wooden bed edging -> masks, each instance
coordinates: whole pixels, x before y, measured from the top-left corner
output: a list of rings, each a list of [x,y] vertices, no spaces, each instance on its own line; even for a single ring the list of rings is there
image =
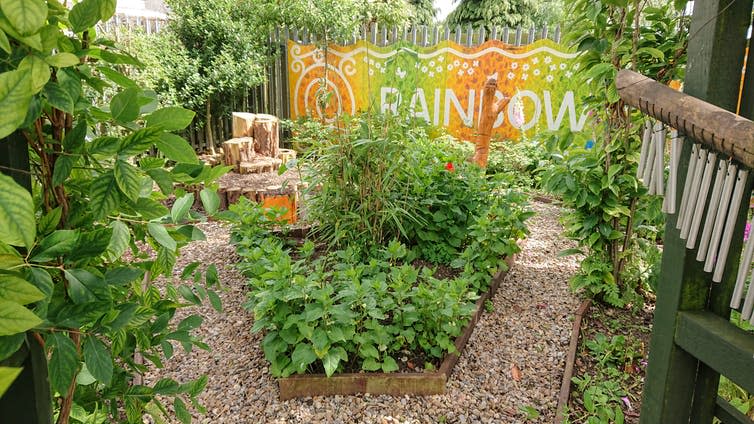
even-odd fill
[[[565,412],[568,404],[576,354],[577,352],[582,321],[589,309],[591,304],[591,299],[584,299],[581,303],[574,315],[574,319],[566,364],[561,384],[556,411],[554,424],[562,424],[565,420]]]
[[[438,370],[433,372],[395,373],[345,373],[327,377],[323,374],[300,374],[278,379],[280,400],[286,400],[300,397],[319,396],[347,395],[368,393],[377,395],[384,394],[396,396],[409,395],[432,395],[445,393],[445,385],[458,361],[461,354],[484,310],[486,301],[493,297],[508,271],[500,269],[493,278],[487,291],[476,302],[474,311],[469,322],[462,332],[455,340],[456,353],[446,355]],[[512,266],[516,255],[504,259],[509,270]]]

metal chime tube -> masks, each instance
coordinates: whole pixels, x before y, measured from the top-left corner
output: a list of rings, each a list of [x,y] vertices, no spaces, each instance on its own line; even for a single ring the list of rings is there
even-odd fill
[[[703,262],[705,261],[713,229],[717,214],[723,187],[726,176],[726,161],[720,160],[718,165],[709,206],[707,212],[702,234],[697,253],[696,260]]]
[[[680,158],[680,153],[682,146],[682,139],[680,139],[676,130],[672,130],[671,135],[670,169],[669,172],[668,185],[665,198],[663,204],[663,212],[670,214],[676,214],[676,197],[677,181],[678,165]]]
[[[708,154],[707,150],[702,148],[699,152],[694,171],[692,184],[689,190],[689,199],[687,205],[687,209],[683,219],[680,236],[683,240],[687,239],[690,229],[694,212],[693,208],[696,204],[702,180],[703,174],[707,164],[707,158]]]
[[[644,171],[646,164],[647,155],[649,150],[649,146],[651,134],[651,130],[652,126],[649,120],[646,120],[644,124],[644,131],[642,137],[641,151],[636,176],[638,180],[643,178]]]
[[[726,215],[731,198],[737,170],[737,166],[731,162],[728,167],[724,185],[722,191],[709,246],[707,251],[704,269],[705,272],[711,272],[714,266],[716,259]]]
[[[747,275],[751,265],[752,260],[754,257],[754,238],[750,235],[746,243],[742,260],[739,266],[734,291],[731,300],[730,307],[736,309],[740,306],[742,298]],[[754,218],[752,218],[750,225],[754,226]]]
[[[676,229],[681,229],[686,212],[688,208],[689,193],[694,173],[694,169],[696,164],[699,148],[699,144],[693,144],[691,153],[682,195],[678,219],[677,218]]]
[[[642,181],[649,190],[649,194],[652,195],[656,194],[656,189],[654,184],[652,184],[654,171],[655,162],[656,138],[653,133],[650,138],[650,141],[644,170],[643,171]]]
[[[718,283],[722,281],[722,277],[724,270],[736,220],[743,196],[744,188],[748,174],[748,170],[744,169],[739,169],[736,184],[727,217],[721,246],[718,255],[718,259],[714,269],[713,281]]]
[[[653,178],[654,180],[657,195],[664,196],[664,150],[666,135],[666,131],[664,125],[660,122],[655,122],[655,137],[656,141],[655,145],[656,149],[655,154],[655,168],[654,170],[655,174]]]
[[[717,156],[714,152],[709,152],[706,158],[706,163],[700,189],[691,221],[686,247],[689,249],[693,249],[696,244],[699,227],[702,220],[704,209],[712,179],[712,175],[718,161]]]

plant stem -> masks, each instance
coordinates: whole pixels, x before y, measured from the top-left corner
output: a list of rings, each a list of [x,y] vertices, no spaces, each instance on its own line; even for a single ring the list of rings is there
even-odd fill
[[[57,424],[68,424],[72,407],[75,389],[77,385],[76,380],[75,374],[63,399],[58,418]],[[77,353],[80,351],[80,333],[76,332],[72,332],[68,334],[76,346]]]

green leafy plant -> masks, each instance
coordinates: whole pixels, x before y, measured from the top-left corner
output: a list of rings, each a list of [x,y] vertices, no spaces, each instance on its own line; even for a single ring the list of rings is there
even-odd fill
[[[198,316],[189,316],[176,325],[172,319],[178,308],[208,300],[216,309],[222,306],[213,288],[219,286],[215,265],[190,264],[181,274],[185,282],[168,282],[163,293],[153,283],[160,275],[170,280],[181,246],[205,236],[193,223],[204,218],[190,209],[199,200],[210,215],[220,206],[211,184],[227,169],[206,167],[198,161],[191,147],[172,131],[180,131],[192,121],[194,113],[179,107],[156,108],[155,97],[118,71],[120,65],[140,66],[140,62],[106,39],[95,37],[93,25],[112,16],[116,2],[109,0],[82,0],[69,9],[56,0],[10,0],[0,3],[0,110],[4,118],[0,127],[0,143],[12,143],[19,158],[30,155],[29,169],[0,168],[0,360],[6,360],[23,345],[44,348],[57,423],[74,420],[141,421],[143,413],[168,414],[163,402],[171,399],[176,415],[183,423],[192,420],[186,402],[203,411],[196,398],[208,381],[205,377],[183,383],[166,378],[149,385],[134,383],[134,378],[148,368],[134,357],[140,356],[157,368],[173,356],[175,342],[187,350],[208,347],[191,333],[203,320]],[[93,104],[93,94],[112,86],[118,92],[108,104]],[[175,183],[207,185],[198,198],[173,187]],[[18,370],[0,367],[3,387]],[[148,157],[143,154],[155,146],[165,158]],[[176,198],[170,210],[162,203],[170,194]]]

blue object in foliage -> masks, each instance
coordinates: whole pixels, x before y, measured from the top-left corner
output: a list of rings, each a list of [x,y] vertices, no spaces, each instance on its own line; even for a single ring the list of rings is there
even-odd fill
[[[595,143],[594,141],[590,139],[585,144],[585,149],[592,149],[594,147]]]

